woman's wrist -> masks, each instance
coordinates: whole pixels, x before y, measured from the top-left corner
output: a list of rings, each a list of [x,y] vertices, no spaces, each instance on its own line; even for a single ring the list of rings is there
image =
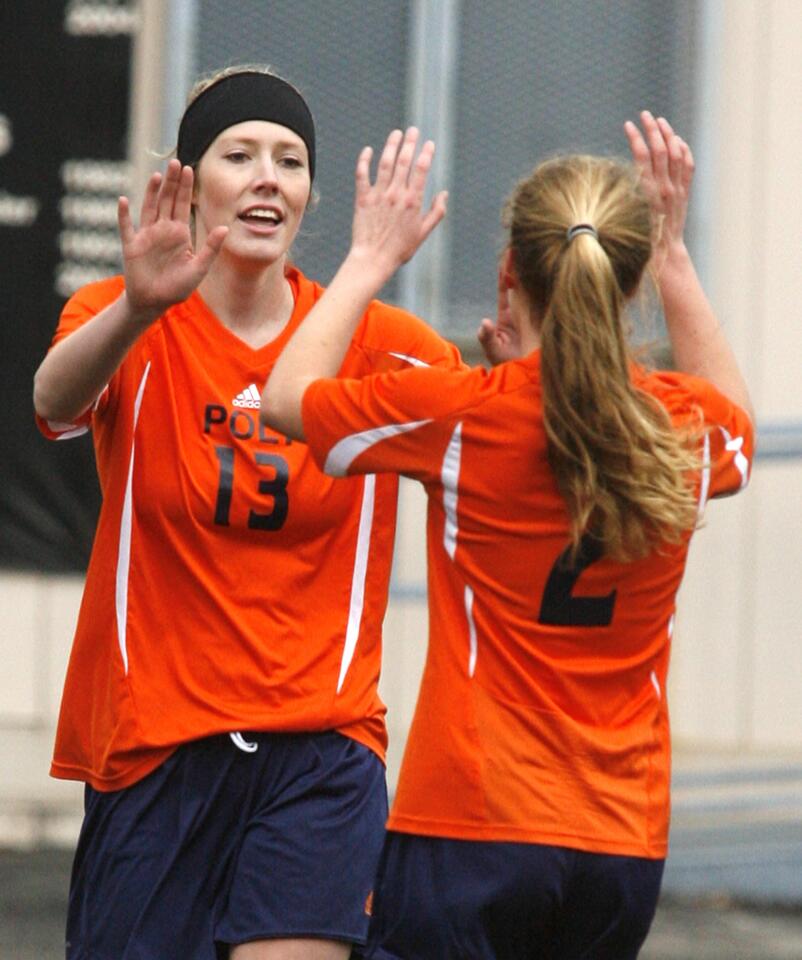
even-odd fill
[[[684,240],[680,239],[665,245],[661,252],[661,263],[664,269],[667,268],[671,270],[682,270],[693,269],[693,266],[690,254]]]
[[[366,291],[372,299],[396,272],[398,264],[385,262],[380,254],[361,247],[352,247],[338,272],[360,291]]]
[[[127,325],[134,328],[140,333],[149,326],[160,316],[162,312],[155,308],[138,305],[133,302],[127,290],[124,290],[121,296],[122,305]]]

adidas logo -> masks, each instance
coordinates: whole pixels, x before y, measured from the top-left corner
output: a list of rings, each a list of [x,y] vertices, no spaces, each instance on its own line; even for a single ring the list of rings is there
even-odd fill
[[[256,409],[260,409],[260,392],[253,382],[234,398],[232,402],[233,406],[243,408]]]

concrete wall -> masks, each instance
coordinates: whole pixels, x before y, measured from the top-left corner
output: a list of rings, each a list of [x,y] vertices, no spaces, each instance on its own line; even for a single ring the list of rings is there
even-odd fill
[[[797,106],[802,87],[802,12],[797,0],[731,0],[718,4],[718,54],[708,90],[711,152],[705,162],[710,175],[705,177],[710,294],[747,375],[760,424],[802,424],[802,193],[800,186],[802,131]],[[802,463],[802,459],[759,459],[750,490],[736,500],[711,505],[707,525],[693,546],[678,617],[671,693],[677,742],[707,741],[734,748],[802,747]]]
[[[82,785],[49,779],[48,773],[62,684],[80,601],[83,583],[81,577],[59,578],[27,574],[4,574],[0,579],[0,664],[0,770],[0,843],[18,843],[73,842],[77,832],[82,794]]]
[[[710,293],[748,376],[760,422],[802,422],[802,269],[802,192],[799,181],[802,134],[798,106],[802,83],[802,33],[798,0],[722,0],[709,4],[712,17],[705,113],[706,151],[700,158],[700,202],[704,203]],[[802,752],[802,458],[760,460],[750,490],[738,499],[711,505],[705,529],[697,535],[680,599],[670,691],[675,738],[680,746],[738,751],[784,749]],[[0,764],[0,842],[73,841],[80,821],[81,786],[53,781],[47,775],[60,688],[80,599],[82,581],[28,574],[0,575]],[[407,726],[412,713],[426,642],[426,613],[423,595],[423,496],[415,484],[403,483],[395,595],[387,618],[385,666],[382,689],[390,710],[390,782],[394,783]]]

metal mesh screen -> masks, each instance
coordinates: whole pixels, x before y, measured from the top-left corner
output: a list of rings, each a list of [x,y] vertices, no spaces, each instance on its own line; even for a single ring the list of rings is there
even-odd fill
[[[353,203],[353,172],[357,155],[363,145],[382,143],[390,127],[405,123],[405,45],[407,34],[408,5],[391,0],[351,0],[341,3],[313,0],[200,0],[198,7],[196,67],[201,74],[232,63],[267,63],[300,88],[309,103],[316,121],[317,155],[316,189],[321,199],[317,209],[307,214],[293,253],[297,263],[312,279],[328,282],[348,249]],[[384,292],[392,299],[394,286]]]
[[[693,3],[689,0],[568,0],[538,3],[516,0],[495,3],[469,2],[464,3],[461,17],[450,211],[450,265],[447,290],[449,323],[458,330],[474,330],[477,315],[493,315],[495,308],[495,263],[501,246],[500,205],[515,183],[540,160],[559,150],[624,155],[628,152],[621,125],[644,108],[666,115],[691,140],[693,73]]]
[[[451,195],[441,271],[445,302],[436,311],[447,333],[455,337],[473,333],[479,318],[495,311],[495,265],[501,242],[500,206],[515,182],[541,158],[560,149],[623,154],[626,148],[621,125],[644,107],[666,115],[692,140],[693,100],[697,4],[692,0],[562,0],[558,3],[523,0],[442,0],[452,10],[449,40],[457,46],[457,64],[451,105],[453,141],[446,163]],[[230,63],[267,62],[300,87],[310,102],[318,127],[319,208],[306,218],[295,252],[297,262],[310,276],[327,283],[348,247],[353,194],[353,169],[358,150],[367,142],[379,147],[391,127],[421,120],[408,114],[412,56],[411,22],[415,11],[434,11],[433,3],[392,0],[279,0],[198,0],[196,67],[202,73]],[[444,17],[434,17],[424,43],[438,45]],[[382,294],[391,301],[399,293],[397,283]]]

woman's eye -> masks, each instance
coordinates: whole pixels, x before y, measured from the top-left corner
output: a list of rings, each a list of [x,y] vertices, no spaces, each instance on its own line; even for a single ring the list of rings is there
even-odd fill
[[[232,151],[226,154],[226,159],[232,162],[236,163],[240,163],[244,162],[248,159],[248,155],[243,151]]]
[[[281,159],[281,164],[292,169],[301,168],[303,164],[300,158],[292,156],[286,156]]]

